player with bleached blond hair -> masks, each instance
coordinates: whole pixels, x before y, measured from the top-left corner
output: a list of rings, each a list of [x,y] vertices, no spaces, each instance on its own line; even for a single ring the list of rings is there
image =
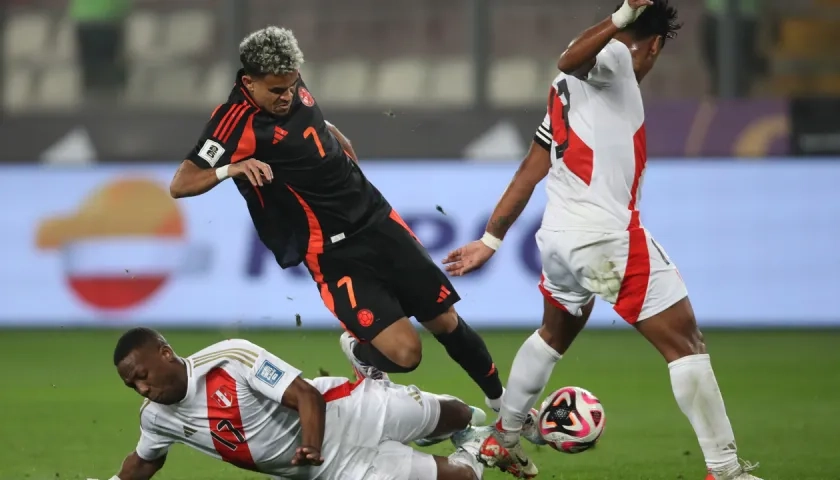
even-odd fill
[[[346,330],[339,343],[361,376],[385,380],[388,373],[409,373],[418,367],[422,358],[422,343],[411,317],[426,328],[473,380],[493,406],[498,406],[503,389],[496,366],[483,340],[457,313],[454,305],[460,300],[458,292],[395,209],[366,177],[350,142],[336,127],[325,120],[324,112],[302,77],[303,54],[291,30],[272,26],[251,33],[240,44],[241,67],[228,99],[215,110],[197,142],[181,164],[169,187],[175,198],[203,195],[231,177],[244,200],[260,239],[283,269],[305,264],[325,306]]]

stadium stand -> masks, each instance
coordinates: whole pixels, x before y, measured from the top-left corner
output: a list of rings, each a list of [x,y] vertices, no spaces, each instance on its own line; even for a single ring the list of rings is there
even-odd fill
[[[294,29],[307,56],[306,80],[321,99],[337,106],[353,106],[366,102],[381,106],[454,107],[468,105],[473,97],[470,0],[284,0],[241,0],[245,13],[244,32],[275,22]],[[136,0],[125,23],[129,74],[123,100],[130,106],[188,108],[212,105],[229,87],[233,59],[219,57],[227,26],[222,0]],[[567,1],[525,0],[518,2],[493,2],[491,15],[492,61],[488,86],[492,104],[502,107],[539,104],[545,96],[546,86],[555,73],[553,60],[580,27],[609,12],[615,0]],[[62,0],[20,1],[10,3],[3,33],[4,103],[7,109],[76,109],[82,97],[75,32]],[[774,73],[765,91],[780,94],[840,91],[834,47],[840,40],[840,17],[825,17],[825,11],[840,12],[838,0],[801,1],[793,14],[780,19],[777,40],[772,46]],[[685,0],[680,6],[685,25],[679,41],[667,46],[661,64],[642,87],[647,95],[674,98],[703,96],[708,81],[698,48],[703,1]]]

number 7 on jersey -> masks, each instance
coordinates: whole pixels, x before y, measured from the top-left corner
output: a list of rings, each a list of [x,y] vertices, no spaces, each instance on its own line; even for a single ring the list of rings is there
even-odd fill
[[[320,155],[323,159],[326,155],[326,154],[323,146],[316,130],[314,127],[310,126],[304,132],[303,136],[306,138],[312,137],[318,149]]]

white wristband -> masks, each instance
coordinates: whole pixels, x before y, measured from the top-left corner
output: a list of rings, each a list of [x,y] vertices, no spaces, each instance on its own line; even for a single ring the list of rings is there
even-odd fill
[[[110,477],[112,478],[108,480],[121,480],[118,476],[114,475],[116,476]]]
[[[648,6],[642,6],[634,10],[629,4],[627,0],[625,0],[621,7],[617,11],[612,14],[612,21],[617,28],[622,29],[637,19]]]
[[[495,251],[499,249],[502,243],[502,239],[496,237],[488,232],[485,232],[480,241],[488,247]]]
[[[228,178],[229,178],[228,170],[229,170],[230,165],[226,165],[221,167],[220,167],[215,170],[216,176],[219,181],[222,181]]]

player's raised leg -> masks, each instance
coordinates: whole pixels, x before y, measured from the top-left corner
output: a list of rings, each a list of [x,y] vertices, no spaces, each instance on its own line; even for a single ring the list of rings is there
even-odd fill
[[[446,350],[449,355],[470,377],[483,391],[488,405],[495,410],[500,408],[503,389],[499,374],[491,355],[482,337],[465,322],[458,314],[452,305],[446,311],[430,320],[426,320],[422,317],[417,317],[421,323],[436,339]],[[441,279],[448,281],[442,274]]]
[[[343,247],[321,255],[317,264],[311,263],[307,265],[318,286],[322,299],[327,307],[340,321],[346,332],[341,338],[341,347],[353,364],[358,376],[380,380],[387,380],[387,373],[407,373],[413,371],[420,363],[422,356],[421,339],[392,288],[383,278],[383,271],[391,267],[376,254],[381,235],[379,230],[372,229],[364,235],[347,240]]]
[[[408,305],[413,315],[435,338],[445,349],[447,353],[469,376],[480,388],[485,395],[487,402],[494,410],[499,408],[503,391],[503,387],[494,361],[483,339],[457,312],[454,306],[461,298],[449,279],[434,262],[424,248],[402,222],[398,222],[403,228],[403,234],[408,233],[405,239],[404,257],[409,261],[405,266],[410,268],[409,272],[402,273],[398,286],[401,300]]]
[[[496,367],[483,339],[459,316],[453,305],[461,299],[447,276],[438,267],[418,240],[396,212],[392,212],[390,219],[379,230],[383,254],[390,269],[388,287],[408,316],[413,316],[444,346],[448,354],[473,380],[481,389],[488,400],[498,408],[503,389]],[[382,354],[394,358],[384,348],[395,349],[391,345],[379,347],[384,342],[356,343],[346,337],[342,342],[346,353],[350,350],[354,363],[379,367]],[[418,364],[420,360],[418,350],[415,357]],[[409,323],[406,328],[414,328]]]

